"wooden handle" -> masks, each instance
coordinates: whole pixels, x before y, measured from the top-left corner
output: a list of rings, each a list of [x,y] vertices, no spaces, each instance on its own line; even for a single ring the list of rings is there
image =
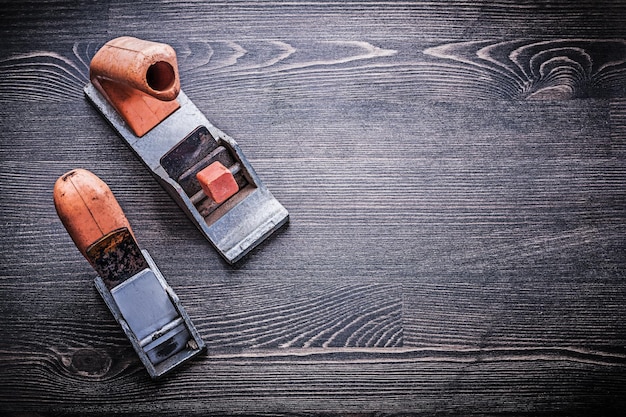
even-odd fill
[[[130,225],[125,215],[110,189],[103,181],[94,174],[84,169],[75,169],[63,175],[56,181],[53,194],[56,210],[62,222],[79,250],[93,266],[93,261],[87,256],[86,252],[89,246],[113,231],[122,228],[126,228],[132,233]]]
[[[136,136],[141,137],[160,123],[180,107],[176,98],[180,91],[180,83],[176,55],[172,47],[166,44],[152,42],[130,37],[120,37],[107,42],[94,56],[90,65],[90,79],[92,84],[115,109]]]
[[[176,98],[180,90],[180,83],[175,50],[167,44],[153,42],[126,36],[114,39],[106,43],[96,54],[93,58],[90,65],[90,80],[95,84],[104,79],[136,89],[160,100],[170,101]]]

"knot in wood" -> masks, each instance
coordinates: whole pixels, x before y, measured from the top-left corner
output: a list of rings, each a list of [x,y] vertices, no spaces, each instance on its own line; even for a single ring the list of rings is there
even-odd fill
[[[71,356],[71,360],[69,366],[70,371],[76,374],[86,376],[101,376],[107,373],[111,366],[112,361],[110,357],[107,353],[93,349],[87,348],[83,348],[75,351]]]

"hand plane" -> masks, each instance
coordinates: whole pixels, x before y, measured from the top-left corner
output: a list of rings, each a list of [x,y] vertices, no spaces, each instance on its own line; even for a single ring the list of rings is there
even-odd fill
[[[175,293],[165,280],[147,251],[139,248],[130,225],[117,201],[108,186],[93,173],[80,169],[75,169],[61,176],[56,182],[54,188],[54,202],[59,217],[79,250],[96,271],[95,286],[116,320],[122,328],[149,374],[154,380],[205,350],[205,345]]]
[[[209,122],[206,118],[181,90],[175,51],[169,45],[127,37],[110,40],[95,55],[90,64],[90,81],[84,89],[86,96],[149,169],[158,181],[227,262],[234,263],[288,221],[288,212],[264,185],[234,140]]]

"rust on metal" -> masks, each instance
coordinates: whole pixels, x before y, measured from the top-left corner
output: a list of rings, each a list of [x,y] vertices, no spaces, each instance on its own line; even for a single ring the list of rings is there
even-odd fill
[[[127,228],[122,228],[108,234],[90,246],[87,250],[87,256],[96,271],[105,283],[108,289],[111,289],[130,277],[147,268],[148,265],[135,240]]]

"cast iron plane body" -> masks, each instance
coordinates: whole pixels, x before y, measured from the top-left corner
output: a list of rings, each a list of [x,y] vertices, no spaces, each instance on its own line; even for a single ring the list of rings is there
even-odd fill
[[[169,285],[146,250],[131,255],[139,259],[146,266],[130,277],[112,285],[108,276],[97,276],[94,281],[95,286],[114,317],[121,327],[152,379],[157,379],[176,368],[195,356],[206,351],[205,345],[178,297]],[[125,240],[132,241],[129,232]]]
[[[262,182],[234,139],[211,124],[181,90],[177,98],[181,107],[141,137],[136,136],[113,107],[90,82],[84,89],[86,96],[149,169],[161,185],[171,196],[228,263],[235,263],[288,221],[289,214]],[[219,161],[230,170],[238,184],[239,191],[222,204],[217,204],[206,197],[202,191],[195,174],[215,161]]]

